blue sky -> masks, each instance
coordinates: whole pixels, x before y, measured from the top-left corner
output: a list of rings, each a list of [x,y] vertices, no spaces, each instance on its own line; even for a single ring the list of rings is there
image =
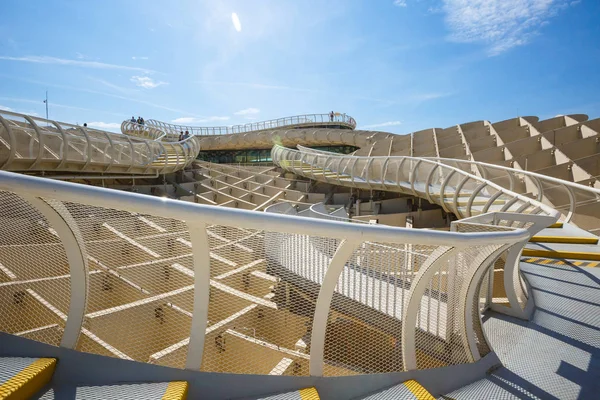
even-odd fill
[[[201,126],[230,125],[306,113],[344,112],[355,117],[359,127],[401,133],[483,119],[497,121],[524,114],[543,117],[580,112],[600,117],[600,23],[600,1],[596,0],[317,0],[161,1],[156,0],[38,1],[3,0],[0,24],[0,107],[44,116],[43,98],[49,90],[50,118],[118,130],[119,123],[132,115],[167,121],[182,121]],[[231,14],[239,16],[237,30]]]

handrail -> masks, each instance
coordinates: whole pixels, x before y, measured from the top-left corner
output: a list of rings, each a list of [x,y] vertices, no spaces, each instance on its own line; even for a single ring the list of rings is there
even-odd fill
[[[534,185],[538,191],[538,199],[545,199],[549,190],[559,187],[565,190],[569,202],[566,210],[565,222],[570,222],[575,214],[577,206],[600,202],[600,189],[544,175],[531,171],[516,169],[500,165],[491,164],[478,161],[462,160],[434,157],[425,157],[429,159],[442,162],[448,165],[454,165],[458,167],[461,164],[467,164],[476,167],[483,176],[485,178],[493,181],[504,176],[497,176],[493,178],[486,178],[487,173],[491,170],[496,170],[506,172],[509,176],[514,186],[514,176],[531,178]],[[552,204],[554,207],[560,210],[565,207],[563,204]],[[577,195],[584,198],[578,202]],[[548,185],[543,185],[543,183],[548,183]]]
[[[586,211],[580,217],[576,208],[596,204],[600,205],[600,189],[544,175],[534,172],[484,162],[437,157],[422,157],[422,159],[435,161],[467,172],[479,173],[484,180],[489,181],[516,193],[523,194],[531,192],[528,182],[537,190],[537,200],[552,207],[562,213],[564,222],[571,222],[575,216],[575,223],[585,228],[597,228],[595,220],[588,223]],[[326,155],[332,155],[333,153],[321,150],[317,150],[298,145],[298,149],[303,152]],[[491,171],[501,171],[502,175],[491,176]]]
[[[467,327],[478,324],[479,318],[465,312],[464,305],[474,305],[479,291],[471,290],[471,297],[457,303],[475,274],[488,270],[499,250],[517,245],[530,238],[526,229],[505,227],[477,233],[428,231],[367,224],[355,224],[196,204],[0,171],[0,197],[6,206],[0,209],[0,218],[14,218],[4,228],[1,244],[14,253],[15,281],[0,283],[1,290],[8,290],[14,301],[0,303],[0,310],[20,322],[18,332],[0,320],[0,329],[21,335],[68,326],[62,345],[80,350],[108,352],[114,356],[196,370],[206,364],[209,371],[236,372],[219,361],[228,347],[223,335],[241,336],[235,329],[273,315],[284,325],[263,321],[265,329],[287,329],[288,322],[299,336],[311,332],[310,355],[289,349],[287,336],[272,335],[266,339],[246,336],[245,346],[255,343],[265,351],[279,351],[302,360],[310,359],[309,368],[299,374],[317,376],[341,373],[326,358],[325,345],[331,341],[328,317],[334,311],[352,314],[357,300],[362,308],[357,317],[386,335],[358,343],[358,350],[367,352],[370,345],[391,346],[388,337],[401,329],[409,333],[400,339],[402,354],[393,365],[381,363],[373,367],[357,365],[368,373],[429,368],[417,360],[416,351],[424,346],[439,355],[444,366],[472,362],[480,356],[476,347],[454,342],[454,335],[474,335]],[[278,284],[283,280],[300,289],[312,280],[318,292],[313,306],[305,306],[306,301],[298,297],[257,296],[241,289],[247,282],[243,271],[263,263],[268,263],[258,275]],[[417,260],[411,258],[417,253],[403,250],[407,244],[430,249]],[[70,268],[78,270],[65,275],[60,249],[69,251]],[[49,312],[42,317],[22,309],[32,303]],[[31,262],[33,253],[43,251],[48,260]],[[442,341],[453,345],[453,355],[440,351]],[[237,288],[229,281],[236,274],[242,280]],[[39,334],[37,340],[53,342],[54,338]],[[68,314],[62,310],[69,301],[75,302]],[[448,277],[448,286],[438,283],[440,275]],[[415,327],[423,329],[426,335],[415,335]],[[31,229],[32,235],[18,235],[24,229]],[[363,329],[343,334],[363,335]],[[351,309],[338,302],[351,300]],[[217,321],[207,319],[212,315],[221,315]],[[253,317],[236,318],[252,311]],[[77,332],[87,340],[77,342]],[[252,369],[252,373],[269,373],[263,370]],[[119,283],[119,295],[113,292]],[[58,317],[60,324],[52,324]]]
[[[350,129],[355,129],[356,125],[354,118],[344,113],[334,113],[333,116],[330,114],[309,114],[299,115],[252,123],[228,126],[212,127],[202,127],[181,125],[169,123],[151,119],[147,121],[142,125],[130,120],[123,121],[121,128],[123,133],[130,134],[146,133],[156,140],[161,135],[150,130],[163,131],[163,136],[165,135],[175,138],[182,132],[188,131],[190,135],[209,136],[235,134],[266,130],[276,129],[284,127],[326,125],[342,125]]]
[[[26,186],[28,194],[40,197],[49,196],[60,201],[72,201],[84,204],[117,209],[137,213],[147,213],[166,218],[175,218],[190,221],[200,221],[210,224],[229,224],[248,229],[263,229],[267,226],[276,231],[290,233],[313,234],[317,231],[321,234],[337,238],[360,239],[371,235],[375,241],[388,241],[396,243],[417,243],[424,240],[433,245],[459,245],[466,242],[471,245],[479,245],[501,243],[508,239],[522,239],[528,236],[523,232],[514,232],[501,235],[486,233],[464,235],[455,233],[439,231],[416,231],[408,229],[379,225],[348,224],[334,221],[298,218],[276,216],[239,209],[225,208],[154,197],[136,193],[111,190],[95,186],[89,186],[0,171],[0,190],[16,192]]]
[[[317,181],[326,182],[332,179],[339,185],[369,190],[380,190],[404,193],[429,200],[447,209],[451,208],[459,218],[469,217],[496,212],[511,212],[526,217],[530,215],[543,216],[547,227],[557,221],[561,215],[559,211],[537,200],[506,189],[488,180],[472,174],[462,169],[431,159],[415,157],[392,156],[372,157],[344,156],[300,147],[296,150],[275,145],[272,150],[272,161],[282,168],[294,173]],[[528,317],[520,303],[519,295],[509,296],[512,315],[522,318]],[[509,270],[518,271],[520,249],[511,252]],[[516,293],[518,289],[512,286],[505,288],[508,293]],[[347,166],[353,161],[350,171]]]
[[[144,139],[77,125],[49,120],[23,114],[0,110],[0,147],[4,146],[8,151],[2,153],[0,164],[4,170],[21,171],[43,171],[47,170],[98,173],[126,173],[130,175],[153,175],[158,171],[164,174],[182,169],[194,161],[200,149],[198,139],[191,137],[182,141],[159,143],[152,135],[164,134],[159,130],[147,131]]]
[[[438,189],[445,188],[443,181],[445,176],[454,171],[467,181],[475,182],[479,185],[484,184],[486,188],[501,192],[505,195],[519,200],[523,204],[532,204],[541,209],[548,215],[559,217],[560,213],[551,207],[522,195],[504,188],[490,181],[474,175],[458,168],[425,158],[401,156],[376,156],[372,157],[344,155],[305,148],[301,146],[302,150],[296,150],[283,147],[279,145],[275,145],[272,150],[272,156],[273,162],[284,169],[312,179],[325,182],[332,177],[327,178],[324,170],[336,175],[340,185],[362,188],[378,188],[379,190],[409,193],[425,198],[425,194],[432,183],[433,176],[427,176],[428,181],[420,181],[423,186],[421,191],[415,189],[415,176],[419,170],[418,166],[422,163],[428,165],[427,174],[433,168],[437,168],[441,171],[436,174],[441,184]],[[404,181],[411,187],[403,187],[397,177],[392,187],[385,184],[386,177],[368,179],[369,173],[367,167],[371,166],[374,160],[379,161],[377,168],[392,161],[396,162],[400,168],[405,161],[412,163],[409,173]],[[363,164],[363,172],[359,174],[354,173],[356,167],[353,166],[348,176],[346,172],[347,162],[345,168],[341,171],[334,169],[342,165],[344,160],[354,160]],[[313,162],[308,162],[312,172],[307,172],[298,165],[288,164],[288,161],[296,161],[302,159],[304,163],[307,155],[312,157]],[[445,193],[437,193],[434,199],[441,205],[445,205]],[[313,171],[314,163],[323,163],[327,160],[331,161],[327,165],[323,165],[319,171]],[[461,185],[458,185],[457,190],[450,193],[457,198]],[[465,216],[471,216],[471,209],[466,209]],[[377,174],[370,174],[370,176],[377,176]],[[390,171],[389,165],[386,171]],[[347,177],[341,179],[341,175]],[[471,194],[472,190],[467,191]]]

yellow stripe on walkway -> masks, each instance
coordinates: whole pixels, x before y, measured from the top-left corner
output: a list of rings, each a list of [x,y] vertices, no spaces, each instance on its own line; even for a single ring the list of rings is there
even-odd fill
[[[403,383],[411,392],[416,398],[418,400],[435,400],[435,398],[422,386],[416,381],[414,380],[410,380]]]
[[[537,257],[560,259],[590,260],[595,261],[600,261],[600,253],[582,252],[556,251],[546,250],[524,249],[522,252],[522,256]]]
[[[544,258],[523,258],[521,261],[529,263],[535,263],[541,265],[546,265],[548,264],[557,265],[578,266],[591,268],[594,267],[598,267],[600,264],[600,262],[588,261],[571,261],[558,259]]]
[[[553,224],[549,226],[547,227],[549,228],[561,228],[563,227],[563,223],[562,222],[558,222]]]
[[[307,388],[299,390],[299,394],[301,399],[304,400],[320,400],[317,390],[313,387],[309,388]]]
[[[56,359],[52,358],[39,358],[0,386],[0,399],[28,399],[45,386],[51,380],[56,364]]]
[[[594,237],[584,237],[562,236],[535,236],[529,239],[530,242],[555,243],[578,244],[597,244],[600,238]]]
[[[188,388],[188,383],[184,381],[174,381],[169,383],[165,392],[161,400],[184,400],[187,398]]]

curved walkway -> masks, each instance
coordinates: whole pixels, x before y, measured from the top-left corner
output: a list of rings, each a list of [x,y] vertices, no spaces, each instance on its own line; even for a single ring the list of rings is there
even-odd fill
[[[488,314],[483,327],[503,366],[484,379],[450,393],[445,397],[458,400],[475,399],[503,400],[516,399],[554,399],[568,400],[597,398],[600,388],[600,269],[578,267],[573,265],[546,265],[522,262],[521,271],[530,284],[536,307],[533,318],[528,322],[495,313]]]
[[[198,141],[192,138],[178,142],[168,143],[134,137],[56,121],[0,110],[0,169],[19,172],[40,171],[50,172],[55,171],[68,171],[89,174],[103,174],[152,175],[170,173],[184,168],[196,158],[200,149]]]
[[[121,129],[123,133],[135,136],[141,136],[146,138],[168,140],[177,140],[180,134],[186,132],[193,136],[211,136],[232,135],[254,133],[270,130],[276,130],[280,128],[294,129],[303,128],[325,128],[348,129],[353,130],[356,126],[356,122],[354,118],[344,113],[336,113],[332,114],[306,114],[287,117],[271,120],[239,125],[211,127],[202,127],[174,124],[164,122],[152,119],[147,121],[142,125],[130,120],[123,121],[121,125]]]

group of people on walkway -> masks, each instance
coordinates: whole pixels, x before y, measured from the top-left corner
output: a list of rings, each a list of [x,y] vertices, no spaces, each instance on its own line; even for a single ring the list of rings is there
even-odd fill
[[[180,131],[179,140],[180,141],[182,141],[190,137],[189,131],[187,129],[185,132],[185,135],[183,131]]]
[[[134,116],[132,116],[130,121],[133,123],[137,123],[139,125],[144,125],[145,123],[144,119],[140,116],[138,116],[137,121]]]

